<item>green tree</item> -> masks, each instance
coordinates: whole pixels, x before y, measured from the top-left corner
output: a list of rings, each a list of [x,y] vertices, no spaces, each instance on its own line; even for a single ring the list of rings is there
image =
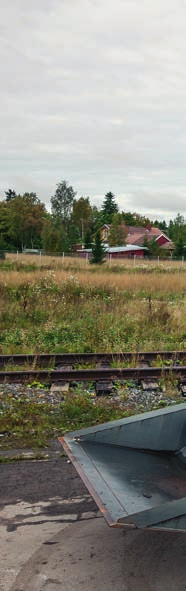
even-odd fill
[[[25,193],[23,196],[19,195],[9,202],[7,206],[8,208],[8,233],[10,238],[14,240],[18,247],[23,249],[28,248],[34,248],[35,244],[40,238],[41,233],[46,212],[45,205],[38,200],[35,194]]]
[[[167,225],[165,220],[161,221],[163,222],[160,221],[158,225],[159,229],[163,231],[162,232],[166,233],[168,229]]]
[[[68,235],[68,240],[70,249],[71,249],[77,244],[80,239],[80,235],[78,227],[74,224],[70,224],[69,226]]]
[[[148,256],[150,255],[149,248],[149,244],[148,240],[147,235],[145,235],[142,245],[143,246],[145,250],[144,251],[144,256]],[[149,250],[146,250],[147,249]]]
[[[32,204],[32,205],[36,205],[40,204],[41,206],[41,202],[40,200],[35,192],[25,192],[22,197],[23,197],[24,202]],[[42,205],[44,205],[43,203]]]
[[[18,243],[18,248],[22,250],[30,246],[26,240],[27,236],[26,225],[25,226],[26,218],[26,210],[24,202],[23,204],[23,199],[21,195],[19,195],[14,199],[9,202],[9,234],[10,238],[14,240],[17,245]]]
[[[184,247],[184,242],[182,237],[180,236],[177,241],[175,245],[174,256],[174,257],[178,257],[178,258],[183,256],[186,255],[186,249]]]
[[[5,191],[6,198],[6,202],[8,202],[15,198],[16,196],[16,192],[14,190],[10,189],[6,190],[8,191]]]
[[[174,220],[170,220],[168,228],[168,233],[169,237],[175,244],[177,243],[179,238],[182,238],[185,244],[186,240],[186,223],[183,215],[182,215],[178,213]]]
[[[84,242],[84,248],[87,249],[91,249],[92,247],[92,233],[90,228],[88,228],[85,235]]]
[[[54,220],[58,223],[63,223],[67,234],[69,222],[71,216],[73,204],[74,199],[76,194],[72,187],[64,180],[57,185],[57,188],[54,196],[51,197],[51,209]]]
[[[100,230],[97,230],[95,238],[95,243],[92,247],[92,253],[90,261],[91,264],[102,264],[105,260],[106,251],[102,243],[101,239],[101,235]]]
[[[184,216],[179,213],[176,216],[175,221],[174,219],[174,224],[179,227],[182,227],[184,224],[185,223]]]
[[[117,213],[119,212],[115,213],[114,212],[112,219],[112,225],[118,226],[122,224],[123,224],[124,227],[124,223],[125,223],[123,219],[122,213]]]
[[[112,247],[117,246],[122,246],[126,244],[126,230],[124,225],[120,223],[119,225],[118,223],[118,219],[121,214],[114,214],[113,218],[113,222],[111,226],[108,238],[109,245]]]
[[[5,259],[5,255],[4,252],[6,249],[6,244],[2,235],[0,235],[0,259]]]
[[[29,192],[23,194],[23,201],[25,210],[25,214],[26,218],[25,221],[26,239],[29,245],[33,248],[40,245],[40,237],[43,225],[43,222],[47,212],[46,211],[44,203],[41,202],[35,193],[27,193]]]
[[[91,213],[91,217],[89,222],[89,226],[91,230],[92,234],[93,235],[97,230],[97,229],[101,227],[102,223],[102,215],[101,213],[95,205],[94,205],[92,206],[91,207],[92,211]]]
[[[135,215],[135,225],[138,226],[146,227],[148,226],[152,226],[152,223],[150,219],[145,216],[143,216],[137,213],[133,214]]]
[[[113,215],[119,211],[117,203],[116,203],[114,194],[112,192],[108,192],[105,196],[105,198],[101,209],[102,217],[102,224],[107,223],[107,224],[112,223],[112,221]]]
[[[4,242],[6,245],[6,249],[10,250],[15,248],[14,247],[14,242],[11,241],[9,235],[9,210],[8,203],[5,201],[1,201],[0,204],[0,231],[1,237]]]
[[[122,217],[124,221],[127,226],[134,226],[136,225],[136,221],[135,214],[130,212],[122,212]]]
[[[74,199],[73,203],[72,218],[73,223],[77,226],[82,239],[83,239],[91,218],[92,212],[92,208],[89,201],[89,198],[80,197],[80,199]]]
[[[41,237],[42,248],[43,248],[45,252],[52,253],[56,253],[69,252],[69,243],[63,226],[55,226],[52,219],[45,219],[44,222]]]
[[[157,240],[154,238],[149,244],[148,248],[149,248],[150,255],[153,256],[158,256],[160,254],[160,250]]]

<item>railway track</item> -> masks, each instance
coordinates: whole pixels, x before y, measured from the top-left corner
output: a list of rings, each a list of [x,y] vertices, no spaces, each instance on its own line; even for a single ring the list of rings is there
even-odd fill
[[[98,354],[89,353],[85,354],[60,354],[54,355],[50,354],[32,355],[0,355],[0,367],[4,369],[0,373],[0,382],[18,383],[33,380],[43,383],[70,382],[84,381],[84,382],[104,380],[108,381],[119,380],[125,381],[130,380],[138,381],[147,380],[157,380],[163,377],[175,377],[180,384],[186,382],[186,352],[181,351],[173,352],[169,352],[153,351],[155,352]],[[21,366],[21,370],[11,371],[6,368],[10,364],[17,367]],[[95,367],[87,368],[76,367],[77,365],[95,364]],[[153,362],[154,366],[149,365]]]
[[[170,361],[173,365],[178,362],[186,361],[186,351],[171,351],[167,352],[163,351],[156,351],[152,352],[131,352],[109,353],[77,353],[73,354],[69,353],[59,354],[30,354],[24,355],[20,354],[16,355],[0,355],[0,368],[9,364],[20,365],[34,365],[35,368],[43,366],[50,366],[52,363],[56,368],[60,365],[71,365],[91,363],[97,364],[98,363],[111,363],[115,362],[122,363],[130,363],[133,361],[144,363],[149,363],[157,359],[162,360],[162,362]]]

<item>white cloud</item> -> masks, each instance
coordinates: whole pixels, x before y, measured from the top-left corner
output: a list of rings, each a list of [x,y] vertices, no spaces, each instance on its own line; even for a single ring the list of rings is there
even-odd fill
[[[0,30],[0,67],[1,73],[0,148],[1,192],[12,184],[18,191],[35,190],[40,198],[48,203],[58,181],[66,178],[80,194],[87,193],[97,202],[102,199],[106,191],[110,189],[117,195],[121,209],[155,212],[155,217],[174,216],[178,210],[186,214],[186,137],[185,114],[186,90],[186,47],[185,28],[186,6],[184,0],[140,0],[52,0],[33,0],[29,4],[23,0],[8,0],[7,4],[0,0],[1,15]]]

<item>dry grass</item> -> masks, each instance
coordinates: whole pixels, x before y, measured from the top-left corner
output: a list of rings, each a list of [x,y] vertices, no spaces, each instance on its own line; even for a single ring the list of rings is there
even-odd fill
[[[119,273],[117,266],[114,272],[98,267],[87,266],[87,268],[64,268],[58,269],[38,268],[30,270],[1,270],[0,277],[0,344],[4,353],[27,352],[66,352],[137,351],[159,349],[185,349],[186,327],[186,308],[185,303],[186,281],[186,273],[173,270],[160,273],[154,268],[133,272],[129,269]]]
[[[40,254],[36,255],[20,253],[18,255],[15,253],[6,253],[6,261],[13,262],[25,265],[35,265],[39,268],[44,266],[52,269],[61,268],[67,268],[71,267],[74,268],[81,269],[87,266],[87,263],[86,259],[83,259],[66,255],[63,258],[63,255],[56,256],[56,255],[46,255]]]
[[[77,256],[64,255],[66,256],[60,255],[29,254],[19,253],[6,253],[6,260],[10,262],[18,262],[24,265],[34,264],[40,268],[41,265],[52,268],[70,268],[78,270],[83,269],[89,269],[89,262],[85,259]],[[177,261],[170,258],[168,259],[159,259],[158,257],[150,260],[141,257],[137,257],[134,259],[130,259],[126,257],[125,259],[116,259],[112,258],[112,260],[105,263],[103,267],[100,267],[101,274],[105,268],[119,266],[121,270],[127,269],[131,271],[133,269],[153,269],[155,268],[161,270],[169,271],[177,269],[180,270],[186,270],[186,261]]]
[[[23,284],[33,284],[43,280],[47,282],[50,277],[60,286],[66,282],[75,282],[84,288],[96,289],[96,288],[117,290],[122,291],[128,291],[133,294],[139,292],[149,294],[175,294],[184,295],[186,292],[186,273],[176,272],[165,273],[160,274],[155,271],[148,273],[142,272],[133,274],[129,272],[121,273],[104,273],[100,268],[93,273],[90,267],[85,270],[77,268],[76,273],[72,273],[64,269],[54,271],[45,269],[26,272],[23,273],[15,270],[3,271],[0,272],[0,282],[6,285],[11,285],[17,287]]]
[[[120,291],[129,291],[132,293],[140,292],[157,293],[173,294],[186,292],[186,274],[175,274],[173,273],[169,275],[158,275],[152,272],[149,276],[143,273],[133,275],[129,273],[121,274],[104,274],[99,271],[92,274],[88,272],[77,272],[76,277],[82,287],[109,289],[108,288],[116,289]],[[64,273],[57,271],[55,275],[57,283],[61,283],[69,277]]]

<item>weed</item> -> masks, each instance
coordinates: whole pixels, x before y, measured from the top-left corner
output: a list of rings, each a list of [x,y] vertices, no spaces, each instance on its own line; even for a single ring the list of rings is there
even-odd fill
[[[41,383],[36,380],[34,381],[29,385],[27,385],[27,388],[32,388],[34,387],[38,389],[46,389],[46,385]]]
[[[159,404],[159,406],[164,408],[165,407],[167,406],[167,402],[164,400],[160,400],[158,404]]]
[[[26,353],[89,352],[105,352],[134,351],[134,358],[132,364],[136,363],[140,351],[157,349],[166,351],[184,349],[186,341],[186,313],[185,302],[186,272],[179,273],[180,268],[171,264],[170,268],[163,263],[159,273],[153,265],[139,266],[134,272],[129,260],[112,268],[99,270],[83,266],[81,261],[73,260],[63,267],[54,266],[50,269],[34,267],[30,272],[25,271],[3,269],[1,274],[0,293],[0,347],[4,354]],[[111,365],[115,367],[115,361]]]
[[[114,420],[122,417],[124,412],[120,408],[118,404],[108,406],[104,400],[92,401],[91,396],[84,391],[79,387],[75,393],[71,393],[57,408],[47,404],[40,404],[35,401],[28,401],[23,398],[17,400],[13,398],[5,397],[3,404],[3,411],[0,417],[1,449],[9,449],[10,447],[27,448],[42,448],[47,447],[49,441],[55,437],[63,434],[68,431],[90,426],[96,424]]]
[[[18,462],[23,461],[46,460],[48,459],[48,456],[45,454],[37,452],[30,455],[26,455],[22,454],[15,455],[11,457],[12,456],[0,456],[0,464],[14,463],[20,461]]]

